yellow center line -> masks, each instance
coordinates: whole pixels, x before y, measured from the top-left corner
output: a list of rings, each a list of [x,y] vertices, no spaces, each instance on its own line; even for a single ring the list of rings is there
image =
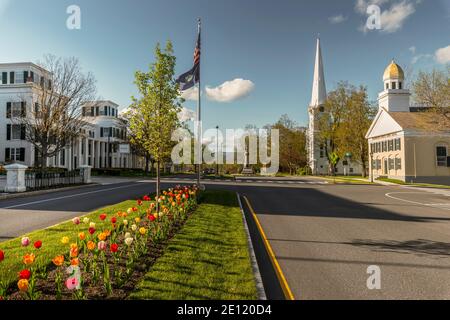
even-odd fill
[[[256,214],[246,196],[243,196],[244,199],[256,223],[258,229],[263,239],[263,242],[271,260],[271,262],[275,270],[278,279],[282,288],[284,294],[287,300],[295,300],[294,296],[288,284],[280,266],[275,256],[272,248],[268,240]]]

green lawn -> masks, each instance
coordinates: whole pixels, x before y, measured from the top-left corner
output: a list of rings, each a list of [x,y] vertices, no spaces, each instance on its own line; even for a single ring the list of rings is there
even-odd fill
[[[45,229],[26,234],[31,239],[31,244],[27,247],[21,247],[21,237],[0,243],[0,249],[5,252],[5,260],[0,263],[0,282],[11,284],[17,282],[17,273],[23,269],[22,256],[27,253],[34,253],[36,256],[36,264],[39,266],[45,266],[51,264],[51,260],[57,255],[64,253],[64,250],[68,250],[68,245],[61,242],[62,237],[66,236],[70,238],[70,243],[75,243],[79,232],[84,232],[88,236],[88,231],[89,225],[82,223],[77,226],[70,221]],[[96,230],[104,230],[111,227],[110,219],[115,212],[122,211],[126,211],[129,207],[136,206],[136,201],[126,201],[119,204],[103,208],[87,215],[91,221],[96,223]],[[40,239],[43,243],[42,248],[38,250],[33,247],[33,243]],[[102,213],[108,214],[108,219],[102,222],[98,216]],[[137,214],[130,214],[127,219],[131,221]]]
[[[255,282],[250,261],[246,237],[241,213],[237,203],[236,194],[229,192],[208,191],[203,194],[202,202],[196,211],[189,219],[183,228],[169,243],[164,255],[160,257],[130,297],[132,299],[216,299],[220,300],[229,299],[256,299],[257,295]]]
[[[332,182],[338,183],[342,183],[361,184],[372,184],[371,182],[367,180],[362,180],[364,179],[360,176],[324,176],[323,178],[328,180]]]
[[[431,184],[421,183],[408,183],[401,180],[385,178],[379,178],[376,180],[387,182],[403,185],[413,186],[420,187],[435,188],[439,188],[450,189],[450,186],[446,185]]]

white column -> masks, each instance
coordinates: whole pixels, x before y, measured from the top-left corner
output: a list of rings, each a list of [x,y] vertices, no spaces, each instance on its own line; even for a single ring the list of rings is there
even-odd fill
[[[92,150],[91,157],[91,165],[94,169],[96,166],[95,154],[96,156],[95,147],[95,140],[91,140],[91,152]]]
[[[78,155],[77,155],[78,169],[82,164],[82,138],[79,138],[78,141]]]
[[[84,165],[88,165],[89,149],[88,151],[89,143],[89,139],[87,136],[85,139],[85,148],[84,161]]]

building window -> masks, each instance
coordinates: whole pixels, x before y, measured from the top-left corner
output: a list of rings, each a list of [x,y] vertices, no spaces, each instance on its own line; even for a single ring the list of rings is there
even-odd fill
[[[387,143],[388,142],[384,141],[382,143],[382,152],[386,152],[387,150]]]
[[[401,91],[402,87],[402,82],[399,82],[399,88]]]
[[[388,143],[388,151],[393,151],[394,147],[394,145],[393,140],[389,140]]]
[[[395,168],[395,163],[393,158],[389,158],[388,162],[389,170],[394,170]]]
[[[392,89],[394,89],[395,91],[396,87],[396,83],[394,82],[392,82]]]
[[[389,88],[389,84],[387,82],[386,84],[386,90],[390,89]]]
[[[396,151],[400,151],[401,149],[401,139],[399,138],[394,140],[395,144],[394,149]]]
[[[16,72],[15,75],[15,83],[21,84],[25,83],[24,74],[23,72]]]
[[[7,72],[2,72],[2,84],[7,84]]]
[[[13,162],[20,161],[22,162],[25,161],[25,148],[6,148],[5,151],[5,162],[8,162],[15,161]]]
[[[401,165],[401,158],[395,158],[395,170],[401,170],[402,166]]]
[[[437,146],[436,149],[437,162],[437,166],[441,166],[446,167],[447,165],[447,147],[445,146]]]
[[[22,126],[18,124],[13,124],[11,127],[11,135],[13,140],[20,140],[22,136]]]

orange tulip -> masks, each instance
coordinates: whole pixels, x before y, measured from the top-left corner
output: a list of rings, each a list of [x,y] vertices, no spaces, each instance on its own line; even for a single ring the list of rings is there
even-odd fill
[[[77,258],[73,258],[71,261],[71,265],[74,266],[78,266],[79,264],[79,259]]]
[[[23,259],[23,263],[26,265],[30,265],[30,264],[34,263],[35,259],[35,255],[31,253],[32,254],[26,254]]]
[[[80,234],[78,235],[80,240],[83,241],[85,240],[86,236],[84,232],[80,232],[82,233],[78,233]]]
[[[53,262],[55,266],[61,266],[64,262],[64,256],[62,255],[58,256],[57,256],[51,261]]]
[[[26,292],[28,290],[29,284],[28,280],[26,279],[22,279],[20,280],[19,280],[17,285],[18,285],[19,290],[22,292]]]
[[[87,244],[88,251],[89,250],[91,251],[95,249],[95,243],[93,241],[89,241]]]
[[[105,241],[107,236],[106,236],[105,232],[103,232],[98,235],[98,239],[101,241]]]

